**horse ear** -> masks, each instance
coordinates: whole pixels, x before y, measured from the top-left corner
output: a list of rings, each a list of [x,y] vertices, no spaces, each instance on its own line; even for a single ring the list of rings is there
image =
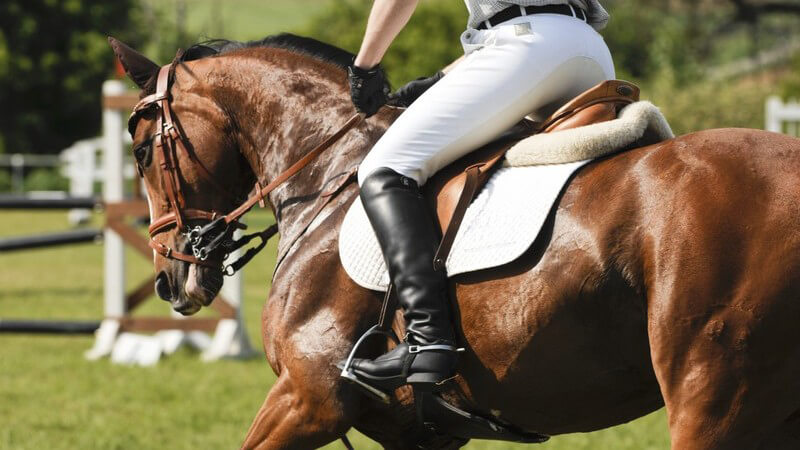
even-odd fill
[[[108,41],[117,57],[121,63],[126,73],[136,85],[143,89],[148,82],[159,73],[160,66],[155,63],[143,55],[122,42],[112,37],[108,37]]]

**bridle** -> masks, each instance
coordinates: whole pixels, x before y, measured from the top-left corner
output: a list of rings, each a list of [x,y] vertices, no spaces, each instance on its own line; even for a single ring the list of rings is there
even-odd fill
[[[230,253],[246,245],[255,237],[260,237],[261,243],[251,248],[238,260],[224,267],[225,274],[231,275],[242,267],[265,246],[268,239],[278,233],[277,224],[261,231],[233,240],[233,231],[247,227],[238,220],[257,203],[263,204],[263,199],[272,191],[303,168],[364,119],[364,114],[355,114],[335,133],[331,135],[264,187],[256,181],[255,193],[226,215],[216,211],[188,208],[182,192],[178,167],[178,157],[181,152],[200,169],[199,173],[217,189],[236,203],[238,198],[218,182],[187,144],[188,140],[176,120],[170,102],[169,84],[174,62],[159,68],[155,93],[142,98],[135,106],[128,122],[128,128],[132,135],[143,112],[153,109],[157,111],[157,131],[153,138],[153,157],[162,171],[162,186],[172,211],[153,220],[148,229],[150,237],[149,246],[163,257],[209,267],[219,268]],[[183,253],[155,241],[155,236],[173,227],[186,236],[191,247],[192,254]],[[188,221],[205,220],[203,225],[189,226]],[[216,257],[211,257],[217,249],[223,252],[216,252]]]

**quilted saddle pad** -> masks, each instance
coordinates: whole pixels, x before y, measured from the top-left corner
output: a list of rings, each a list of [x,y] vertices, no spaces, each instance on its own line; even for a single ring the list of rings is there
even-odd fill
[[[572,174],[587,161],[556,165],[500,168],[487,182],[485,186],[469,207],[456,237],[446,265],[448,276],[499,266],[510,262],[522,255],[534,241],[559,193]],[[350,207],[342,225],[339,242],[340,257],[347,274],[358,284],[369,289],[385,291],[389,283],[389,276],[375,235],[359,199]]]

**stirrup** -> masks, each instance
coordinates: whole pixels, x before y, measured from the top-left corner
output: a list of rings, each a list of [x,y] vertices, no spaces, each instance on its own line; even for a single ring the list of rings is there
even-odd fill
[[[358,339],[350,353],[342,369],[340,376],[348,381],[353,383],[360,387],[369,395],[387,405],[390,403],[390,396],[381,390],[359,379],[352,369],[352,365],[356,354],[361,345],[365,342],[368,337],[375,335],[382,335],[390,338],[395,344],[399,345],[400,341],[395,332],[390,328],[387,330],[380,326],[380,323],[373,326]]]

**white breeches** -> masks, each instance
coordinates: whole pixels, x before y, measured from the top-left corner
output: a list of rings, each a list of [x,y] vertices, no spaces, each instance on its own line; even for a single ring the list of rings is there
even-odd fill
[[[554,14],[537,14],[513,19],[486,30],[467,29],[460,37],[467,56],[444,77],[415,101],[391,126],[371,150],[359,167],[359,184],[375,169],[386,167],[411,178],[423,185],[429,177],[448,164],[494,139],[528,114],[535,120],[542,120],[568,101],[602,81],[616,78],[611,54],[603,39],[591,26],[576,18]]]

